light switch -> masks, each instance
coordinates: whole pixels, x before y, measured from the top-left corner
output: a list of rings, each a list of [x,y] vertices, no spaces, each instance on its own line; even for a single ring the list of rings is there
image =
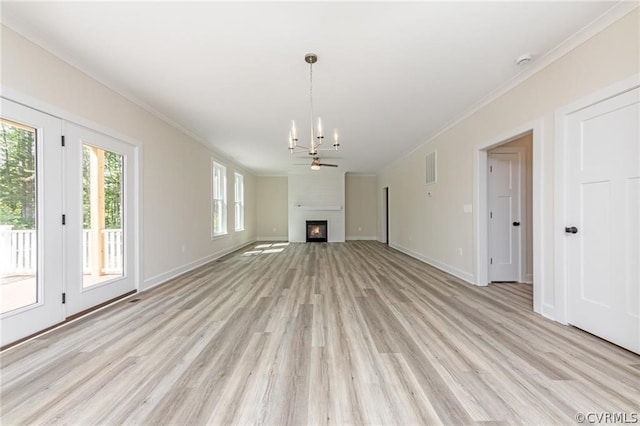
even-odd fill
[[[467,204],[463,205],[463,212],[466,213],[472,213],[472,204]]]

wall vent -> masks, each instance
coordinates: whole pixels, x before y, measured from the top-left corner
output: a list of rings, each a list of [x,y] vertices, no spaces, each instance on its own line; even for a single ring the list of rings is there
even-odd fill
[[[437,159],[436,150],[426,155],[426,184],[432,184],[437,182]]]

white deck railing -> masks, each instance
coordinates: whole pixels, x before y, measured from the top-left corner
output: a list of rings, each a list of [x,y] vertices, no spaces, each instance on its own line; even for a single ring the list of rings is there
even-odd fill
[[[15,275],[31,275],[36,273],[37,267],[37,236],[35,230],[11,230],[6,226],[0,226],[0,276]],[[104,241],[104,264],[102,272],[106,274],[122,273],[122,229],[108,229],[102,230]],[[83,258],[82,266],[84,275],[90,273],[92,263],[90,241],[90,230],[83,230],[82,240],[83,244],[82,250]]]

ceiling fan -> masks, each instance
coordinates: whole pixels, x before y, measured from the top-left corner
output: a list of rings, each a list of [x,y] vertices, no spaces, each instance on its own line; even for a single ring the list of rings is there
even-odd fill
[[[314,170],[319,170],[321,166],[322,167],[338,167],[338,164],[321,163],[319,157],[313,157],[313,160],[311,165],[311,169]]]
[[[320,162],[320,158],[316,156],[315,158],[314,156],[311,165],[311,169],[314,170],[320,170],[321,167],[338,167],[338,165],[336,164],[322,163]],[[298,165],[305,165],[307,164],[298,163],[300,164],[295,164]]]

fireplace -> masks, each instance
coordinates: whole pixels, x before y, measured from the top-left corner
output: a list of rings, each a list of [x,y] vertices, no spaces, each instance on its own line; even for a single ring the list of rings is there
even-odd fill
[[[306,221],[306,242],[327,242],[328,230],[327,221],[325,220],[315,221]]]

